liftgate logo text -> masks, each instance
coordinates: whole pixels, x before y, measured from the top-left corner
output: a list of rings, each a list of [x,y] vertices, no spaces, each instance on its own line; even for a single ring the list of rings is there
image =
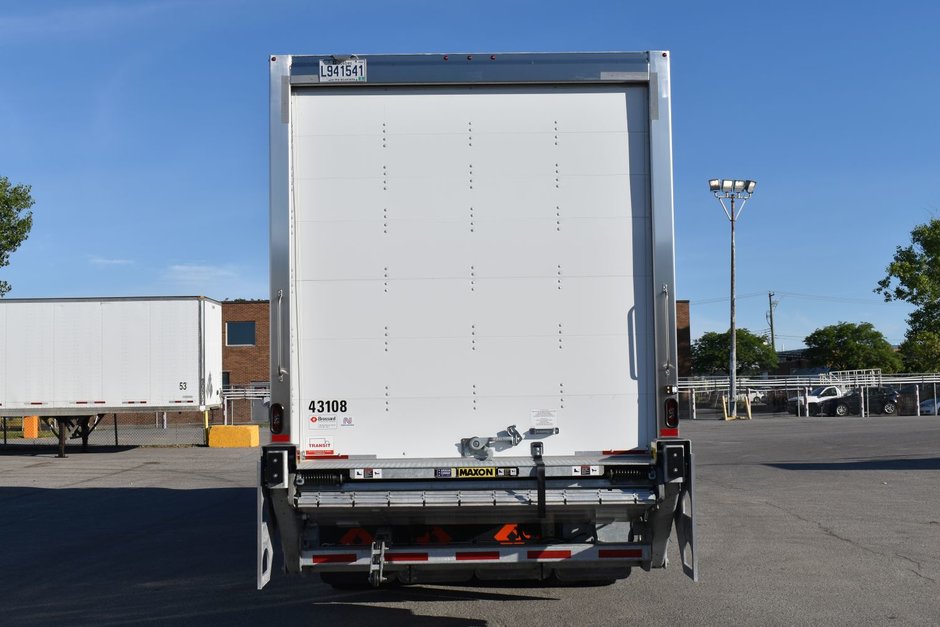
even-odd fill
[[[435,470],[435,476],[438,478],[483,478],[506,477],[514,477],[518,476],[518,468],[475,467],[459,467],[457,468],[440,468]]]

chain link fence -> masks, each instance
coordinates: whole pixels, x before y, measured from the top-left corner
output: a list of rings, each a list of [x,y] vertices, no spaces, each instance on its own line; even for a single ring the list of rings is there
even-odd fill
[[[207,430],[207,417],[201,412],[141,412],[124,414],[106,414],[88,417],[67,417],[60,419],[34,416],[2,418],[2,445],[5,450],[17,450],[24,447],[43,448],[58,448],[60,424],[64,425],[66,445],[69,450],[82,447],[131,447],[148,446],[161,447],[202,446],[206,444]],[[223,423],[221,409],[209,411],[208,426]]]
[[[96,415],[88,417],[66,417],[61,419],[33,416],[2,418],[2,449],[10,452],[27,448],[44,448],[55,449],[59,448],[59,422],[64,423],[66,447],[70,450],[85,447],[179,447],[207,445],[207,432],[213,425],[267,423],[267,404],[271,392],[266,383],[248,386],[223,388],[223,403],[221,407],[210,410],[207,415],[197,411],[160,411]]]
[[[739,378],[737,382],[737,415],[773,416],[840,415],[940,415],[940,373],[884,375],[878,370],[837,372],[810,377]],[[729,382],[727,377],[698,377],[680,379],[680,418],[723,417],[728,410]],[[835,392],[817,399],[812,393],[816,391],[825,392],[825,388],[834,388]]]

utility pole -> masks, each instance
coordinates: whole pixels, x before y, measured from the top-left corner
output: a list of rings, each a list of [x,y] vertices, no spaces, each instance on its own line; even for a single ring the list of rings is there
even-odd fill
[[[777,303],[773,300],[774,292],[770,291],[768,293],[769,306],[768,317],[769,317],[770,333],[771,347],[776,351],[775,345],[774,322],[774,309]]]

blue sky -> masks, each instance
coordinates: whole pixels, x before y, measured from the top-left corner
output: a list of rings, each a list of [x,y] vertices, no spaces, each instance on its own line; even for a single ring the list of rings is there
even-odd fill
[[[940,36],[940,4],[922,2],[661,3],[512,1],[486,2],[235,0],[0,1],[0,174],[33,186],[35,220],[32,234],[0,276],[14,285],[9,297],[178,294],[204,294],[218,299],[267,297],[267,57],[272,53],[478,52],[671,49],[672,55],[678,297],[692,300],[692,336],[728,327],[729,224],[705,184],[710,177],[756,178],[759,187],[738,222],[738,325],[758,332],[766,328],[767,291],[776,291],[777,349],[794,348],[815,328],[841,321],[871,322],[894,343],[903,340],[909,306],[883,303],[872,291],[897,246],[908,241],[911,228],[939,215],[940,195],[935,188],[940,162]]]

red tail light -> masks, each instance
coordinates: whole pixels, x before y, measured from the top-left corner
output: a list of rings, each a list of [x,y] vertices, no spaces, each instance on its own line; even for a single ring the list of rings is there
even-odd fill
[[[669,428],[677,428],[679,423],[678,408],[678,401],[674,398],[668,398],[665,402],[665,426]]]

